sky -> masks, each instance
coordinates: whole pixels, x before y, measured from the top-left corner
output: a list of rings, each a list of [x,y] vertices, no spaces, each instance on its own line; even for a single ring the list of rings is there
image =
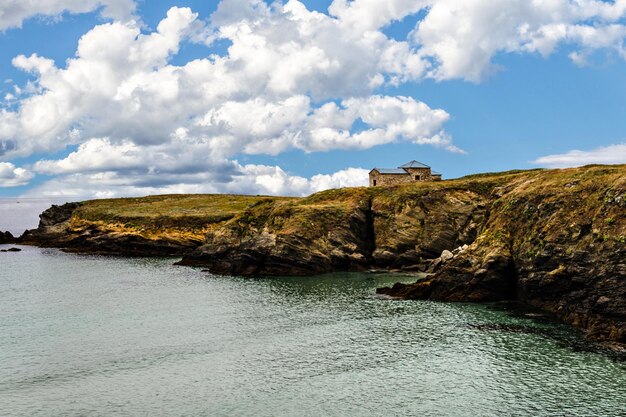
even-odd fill
[[[448,179],[479,172],[626,163],[626,0],[607,1],[593,0],[316,0],[304,1],[220,0],[0,0],[0,197],[100,198],[171,193],[235,193],[303,196],[324,189],[367,184],[367,172],[374,167],[394,168],[413,159],[428,164]]]

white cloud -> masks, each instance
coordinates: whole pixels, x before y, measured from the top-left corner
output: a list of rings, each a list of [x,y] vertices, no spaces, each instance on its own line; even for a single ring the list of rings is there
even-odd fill
[[[309,151],[320,151],[334,149],[365,149],[384,144],[402,140],[407,140],[417,144],[428,144],[443,147],[452,151],[460,151],[452,145],[449,137],[443,130],[443,126],[449,119],[449,114],[442,110],[432,110],[425,104],[408,97],[371,96],[367,98],[352,98],[342,102],[343,107],[339,107],[332,103],[328,104],[315,112],[309,125],[309,134],[301,138],[297,147]],[[354,133],[350,133],[349,128],[358,120],[363,122],[370,128]]]
[[[309,152],[343,149],[365,149],[384,144],[403,140],[421,144],[428,144],[455,150],[448,135],[443,131],[443,126],[449,119],[449,114],[442,110],[433,110],[425,104],[408,97],[372,96],[365,98],[350,98],[338,103],[330,102],[314,109],[308,96],[294,96],[278,102],[271,103],[259,98],[243,102],[227,102],[211,110],[198,121],[194,129],[215,139],[215,146],[225,158],[239,152],[254,154],[277,154],[293,148]],[[351,134],[351,128],[360,119],[369,128]]]
[[[149,162],[142,158],[143,150],[138,146],[130,142],[123,142],[117,145],[113,145],[107,138],[102,139],[92,139],[80,145],[77,151],[73,152],[65,158],[60,160],[41,160],[34,164],[34,171],[47,174],[66,174],[70,173],[109,170],[121,170],[135,168],[140,168]]]
[[[600,147],[590,151],[572,150],[563,154],[559,154],[544,156],[537,159],[532,163],[545,167],[554,168],[574,167],[592,164],[626,164],[626,144],[617,144],[604,147]]]
[[[411,98],[371,95],[388,76],[408,70],[406,66],[391,64],[396,57],[412,54],[407,46],[391,40],[376,30],[357,36],[339,19],[308,10],[295,0],[273,9],[261,2],[224,1],[211,22],[223,21],[216,34],[200,26],[196,14],[187,8],[172,8],[154,33],[142,34],[135,22],[99,24],[80,39],[75,57],[63,68],[55,66],[53,61],[37,55],[15,57],[12,64],[36,77],[15,111],[4,109],[0,114],[0,152],[11,157],[58,151],[69,145],[78,145],[78,149],[60,160],[41,160],[31,167],[37,173],[60,176],[39,190],[68,186],[100,190],[106,194],[115,193],[111,186],[121,187],[119,193],[194,188],[208,189],[203,184],[218,180],[212,188],[226,190],[228,180],[244,191],[246,184],[254,183],[253,192],[279,190],[298,194],[315,188],[314,183],[335,184],[335,177],[308,180],[283,173],[277,167],[263,168],[275,171],[258,175],[267,181],[236,181],[242,168],[232,162],[238,154],[278,154],[294,148],[308,152],[367,148],[399,140],[456,150],[443,128],[450,115]],[[224,38],[233,42],[225,57],[212,56],[177,66],[168,63],[184,41],[200,33]],[[363,124],[356,132],[351,128],[356,124]]]
[[[368,170],[357,168],[349,168],[332,174],[316,175],[309,179],[303,177],[290,175],[278,167],[255,165],[241,166],[242,175],[236,176],[228,186],[228,189],[243,190],[251,194],[288,195],[304,196],[320,191],[333,188],[364,186],[368,184]]]
[[[335,0],[329,7],[329,14],[337,17],[344,24],[350,27],[358,33],[380,29],[393,21],[398,21],[409,15],[414,14],[431,5],[433,1],[421,0],[392,0],[382,1],[360,0],[349,1],[347,0]]]
[[[0,188],[13,187],[25,185],[33,178],[33,174],[25,169],[16,167],[14,164],[5,162],[0,162]]]
[[[111,171],[92,173],[81,173],[59,176],[29,190],[24,196],[49,197],[65,197],[73,199],[110,198],[117,197],[140,196],[159,194],[192,193],[213,193],[220,192],[218,188],[213,185],[210,175],[191,175],[179,178],[180,182],[171,182],[171,178],[159,178],[159,183],[153,183],[156,178],[152,175],[136,175],[130,176]]]
[[[211,142],[188,137],[181,133],[175,142],[153,146],[138,146],[129,142],[112,144],[108,138],[93,139],[80,146],[77,150],[62,160],[38,161],[32,168],[34,172],[58,176],[31,191],[29,195],[46,196],[73,196],[85,198],[93,197],[141,195],[159,193],[187,192],[204,193],[229,192],[255,194],[288,195],[306,195],[326,188],[367,185],[368,170],[352,168],[327,175],[316,175],[309,179],[289,174],[277,166],[254,165],[244,165],[211,154]]]
[[[317,175],[311,178],[311,192],[316,192],[328,189],[335,188],[366,186],[369,184],[369,170],[360,168],[348,168],[329,175],[322,175],[324,174]]]
[[[76,13],[101,7],[116,21],[96,26],[80,38],[75,56],[61,66],[40,55],[14,57],[13,64],[33,77],[27,86],[17,86],[10,106],[0,103],[0,153],[5,159],[59,151],[72,144],[78,148],[64,159],[40,161],[27,168],[38,173],[58,176],[36,190],[47,193],[65,186],[87,194],[94,190],[103,195],[182,191],[240,191],[299,194],[341,183],[341,174],[306,179],[285,173],[279,167],[241,166],[234,161],[241,154],[277,154],[294,149],[310,152],[350,149],[357,150],[402,141],[460,152],[444,129],[451,115],[410,97],[378,95],[380,86],[397,85],[430,77],[439,80],[457,78],[478,81],[494,70],[493,57],[502,52],[550,54],[563,43],[572,48],[571,59],[581,66],[589,54],[600,47],[623,54],[625,0],[612,3],[590,0],[511,1],[391,0],[383,2],[334,0],[327,14],[310,11],[298,0],[269,4],[260,0],[222,0],[208,23],[200,22],[192,9],[172,7],[154,32],[146,33],[131,18],[135,4],[129,0],[44,2],[30,13],[58,14],[65,10]],[[218,38],[231,43],[225,56],[212,55],[175,66],[171,61],[185,41],[209,44]],[[390,40],[382,30],[391,23],[420,12],[426,15],[406,41]],[[17,15],[24,2],[13,1],[4,6],[4,22]]]
[[[212,150],[212,141],[186,136],[182,131],[170,142],[157,145],[141,146],[128,141],[114,143],[108,138],[102,138],[92,139],[79,146],[77,150],[65,158],[58,160],[42,160],[34,164],[32,168],[35,172],[52,175],[82,173],[117,172],[128,176],[130,182],[133,175],[154,176],[151,183],[167,182],[166,175],[178,175],[185,174],[194,175],[215,172],[232,173],[235,168],[235,163],[219,156]]]
[[[52,61],[33,54],[29,58],[21,55],[13,60],[14,66],[37,75],[37,88],[33,94],[23,99],[18,110],[14,112],[4,111],[0,114],[0,142],[8,143],[14,154],[25,155],[62,149],[67,145],[80,142],[82,138],[106,136],[121,138],[132,137],[137,143],[161,141],[169,139],[168,126],[176,125],[176,118],[189,115],[170,111],[177,106],[177,69],[167,65],[168,58],[177,52],[181,41],[192,27],[197,15],[186,8],[172,8],[154,33],[143,35],[134,23],[110,23],[97,26],[80,39],[75,57],[69,60],[65,69],[58,69]]]
[[[497,53],[520,52],[538,53],[544,56],[550,55],[561,43],[567,43],[584,51],[607,47],[623,55],[623,41],[626,34],[626,28],[620,21],[626,13],[626,1],[619,0],[613,3],[594,0],[561,0],[539,1],[517,0],[503,1],[481,0],[439,0],[433,1],[427,15],[417,26],[412,37],[421,57],[433,59],[433,65],[427,76],[442,80],[456,78],[479,81],[497,68],[492,65],[492,59]],[[580,52],[576,52],[572,57],[580,64]]]
[[[121,20],[127,20],[131,19],[136,7],[134,0],[25,0],[3,0],[0,3],[0,31],[15,27],[21,27],[23,22],[27,19],[36,16],[59,16],[65,12],[72,13],[85,13],[100,9],[103,17]]]
[[[350,168],[331,174],[322,174],[307,178],[287,173],[279,167],[260,165],[240,165],[235,162],[225,162],[220,168],[209,171],[185,172],[163,172],[156,176],[146,170],[129,176],[124,172],[115,171],[97,172],[82,172],[59,176],[28,191],[27,196],[65,197],[78,199],[103,198],[178,193],[232,193],[304,196],[315,192],[332,188],[360,186],[365,186],[368,182],[368,170],[359,168]]]

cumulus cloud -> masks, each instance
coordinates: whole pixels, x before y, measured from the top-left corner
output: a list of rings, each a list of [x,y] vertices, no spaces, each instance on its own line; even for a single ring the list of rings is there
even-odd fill
[[[309,178],[289,174],[279,167],[260,165],[240,165],[236,162],[225,162],[220,169],[203,172],[169,172],[156,176],[148,170],[138,171],[129,176],[125,171],[83,172],[59,176],[28,191],[27,195],[55,197],[65,197],[78,199],[97,198],[107,198],[156,194],[187,193],[242,193],[247,194],[303,196],[326,189],[343,187],[364,186],[368,184],[368,170],[357,168],[348,168],[332,174],[319,174]]]
[[[62,150],[72,144],[78,149],[63,159],[38,161],[32,168],[36,173],[65,176],[91,182],[124,176],[146,182],[150,174],[164,179],[151,181],[152,185],[162,182],[181,183],[180,172],[192,183],[208,180],[205,174],[230,166],[229,173],[243,169],[232,164],[238,154],[278,154],[294,148],[307,152],[368,148],[397,141],[434,145],[457,152],[444,126],[450,115],[412,98],[373,94],[386,78],[405,79],[406,66],[391,64],[395,57],[411,55],[408,44],[401,46],[377,30],[355,34],[344,10],[339,18],[307,10],[301,2],[291,0],[281,6],[267,6],[264,2],[225,0],[205,28],[191,9],[173,7],[152,33],[142,33],[136,23],[118,21],[97,26],[80,38],[76,54],[64,67],[57,67],[53,61],[37,55],[15,57],[13,65],[33,75],[35,81],[16,110],[2,109],[0,116],[0,152],[8,158]],[[233,42],[225,56],[212,55],[177,66],[169,63],[184,41],[198,41],[199,32],[205,34],[207,42],[219,37]],[[258,174],[263,178],[281,179],[283,186],[256,184],[256,190],[295,192],[315,188],[313,180],[291,177],[272,166],[273,174]],[[387,12],[387,20],[398,18],[403,12]],[[238,185],[234,174],[226,179]]]
[[[328,189],[334,188],[364,186],[368,184],[368,170],[357,168],[350,168],[331,174],[318,174],[309,179],[298,176],[290,175],[278,167],[255,165],[241,166],[241,174],[228,186],[238,190],[249,186],[248,192],[272,195],[298,195],[302,196]]]
[[[131,142],[123,142],[117,145],[113,145],[107,138],[101,139],[94,138],[80,145],[77,151],[73,152],[65,158],[60,160],[42,160],[35,163],[34,168],[36,172],[54,175],[81,172],[108,170],[125,170],[143,167],[147,161],[144,161],[142,157],[142,149]]]
[[[33,174],[27,170],[22,168],[16,167],[13,163],[0,162],[0,187],[4,188],[9,187],[13,187],[25,185],[33,178]]]
[[[572,150],[562,154],[557,154],[544,156],[537,159],[532,163],[545,167],[555,168],[574,167],[592,164],[626,164],[626,144],[617,144],[604,147],[600,147],[590,151]]]
[[[409,15],[414,14],[427,7],[432,5],[433,1],[419,0],[398,0],[384,1],[356,0],[352,1],[344,0],[336,0],[329,6],[329,13],[334,16],[357,32],[362,33],[366,31],[378,30],[393,21],[398,21]]]
[[[117,22],[98,26],[81,38],[75,58],[69,60],[66,68],[57,68],[51,60],[36,55],[15,57],[14,66],[36,75],[38,92],[24,99],[17,111],[0,113],[0,139],[10,157],[53,151],[97,137],[108,137],[112,142],[131,141],[138,145],[156,145],[169,142],[176,131],[207,140],[221,156],[231,156],[239,152],[276,154],[292,148],[308,151],[325,151],[333,149],[361,149],[398,140],[409,140],[417,143],[449,146],[450,139],[442,129],[449,116],[442,110],[434,110],[412,98],[370,96],[380,75],[375,53],[396,44],[377,31],[373,39],[346,38],[349,30],[327,15],[309,11],[298,1],[289,1],[280,11],[268,11],[269,16],[252,23],[245,19],[219,28],[221,36],[234,42],[226,56],[194,60],[182,66],[173,66],[167,61],[192,33],[197,33],[197,15],[187,8],[172,8],[154,33],[142,34],[136,25]],[[371,128],[351,136],[349,130],[359,118]],[[324,106],[317,103],[342,97],[339,106],[333,101]]]
[[[93,139],[81,145],[77,150],[61,160],[41,160],[32,167],[33,172],[59,176],[30,191],[30,195],[47,196],[72,196],[81,198],[127,196],[161,193],[216,193],[220,192],[279,195],[303,195],[329,188],[367,185],[369,172],[365,169],[351,168],[332,174],[322,174],[307,178],[287,173],[279,167],[262,165],[241,165],[235,161],[218,157],[210,158],[211,143],[187,137],[181,137],[175,142],[156,146],[142,147],[129,142],[114,144],[107,138]]]
[[[503,52],[550,54],[561,44],[570,44],[572,60],[581,66],[592,51],[604,48],[625,56],[623,45],[626,0],[611,3],[592,0],[511,1],[499,2],[484,0],[389,0],[385,2],[334,0],[327,14],[309,10],[299,0],[269,3],[261,0],[222,0],[209,20],[203,23],[190,8],[172,7],[153,32],[144,31],[130,18],[135,6],[131,0],[64,2],[48,0],[30,12],[50,14],[101,9],[115,21],[96,26],[80,38],[75,56],[59,67],[49,58],[35,55],[15,57],[12,65],[32,75],[28,85],[16,87],[10,106],[0,104],[0,154],[5,159],[57,152],[72,146],[76,149],[65,158],[42,160],[27,168],[34,172],[58,177],[36,189],[44,193],[63,187],[121,195],[158,192],[239,191],[298,194],[346,182],[341,179],[345,173],[307,179],[285,173],[279,167],[241,166],[235,161],[240,154],[278,154],[295,149],[307,152],[322,152],[340,149],[359,150],[401,141],[460,152],[444,128],[451,115],[408,96],[381,95],[381,88],[431,78],[442,80],[457,78],[479,81],[494,70],[493,56]],[[216,39],[229,42],[225,55],[208,55],[176,66],[171,61],[185,42],[199,42],[210,46]],[[420,12],[423,16],[406,40],[393,40],[384,34],[385,26]],[[0,7],[0,21],[21,22],[27,15],[18,13],[23,2],[12,1]]]
[[[0,115],[0,140],[20,155],[63,149],[66,145],[80,142],[84,138],[110,135],[120,137],[131,137],[138,143],[163,140],[164,125],[175,125],[178,114],[169,111],[178,97],[176,79],[169,76],[175,69],[167,66],[167,59],[178,50],[182,38],[186,36],[197,16],[188,9],[173,8],[152,34],[143,35],[134,23],[125,24],[117,22],[97,26],[80,39],[75,57],[69,60],[65,69],[56,68],[53,61],[34,54],[28,57],[21,55],[12,60],[16,67],[32,73],[37,77],[37,92],[23,99],[18,110],[14,112],[4,110]]]
[[[456,78],[479,81],[494,70],[491,59],[500,52],[538,53],[544,56],[550,55],[560,43],[568,43],[584,52],[600,48],[608,48],[623,56],[624,50],[623,41],[626,34],[626,28],[620,21],[626,13],[626,1],[618,0],[612,3],[593,0],[562,0],[540,1],[517,0],[505,1],[475,0],[462,1],[452,0],[434,0],[427,15],[417,26],[412,36],[420,54],[433,60],[434,64],[427,75],[440,80]],[[577,63],[581,63],[581,51],[573,53],[572,57]]]
[[[15,27],[21,27],[24,20],[36,16],[57,16],[66,12],[71,13],[85,13],[100,9],[103,17],[119,20],[127,20],[131,19],[136,7],[134,0],[22,0],[3,0],[0,4],[0,31]]]

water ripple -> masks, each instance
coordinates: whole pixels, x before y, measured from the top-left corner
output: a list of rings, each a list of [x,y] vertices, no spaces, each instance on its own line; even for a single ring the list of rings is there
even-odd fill
[[[0,415],[13,416],[314,416],[321,415],[344,416],[626,416],[626,371],[624,364],[599,354],[570,348],[581,337],[569,328],[548,322],[540,323],[483,305],[391,301],[373,296],[375,288],[411,277],[386,275],[336,274],[322,277],[250,279],[212,276],[197,270],[172,266],[169,259],[140,260],[72,255],[50,250],[27,248],[20,257],[8,257],[0,276]]]

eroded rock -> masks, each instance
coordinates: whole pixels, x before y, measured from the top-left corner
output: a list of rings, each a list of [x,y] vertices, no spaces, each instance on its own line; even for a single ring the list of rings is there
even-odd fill
[[[626,219],[622,205],[622,196],[625,182],[624,167],[604,168],[593,170],[569,170],[573,175],[563,172],[535,181],[528,179],[499,190],[496,200],[491,204],[489,217],[476,241],[453,258],[435,268],[431,277],[412,284],[380,289],[380,293],[395,297],[455,301],[491,301],[513,299],[521,301],[551,313],[568,323],[585,329],[590,339],[626,345]],[[574,182],[576,186],[564,187]]]
[[[16,240],[14,236],[9,232],[8,231],[4,232],[1,232],[0,230],[0,244],[10,244],[15,242]]]

